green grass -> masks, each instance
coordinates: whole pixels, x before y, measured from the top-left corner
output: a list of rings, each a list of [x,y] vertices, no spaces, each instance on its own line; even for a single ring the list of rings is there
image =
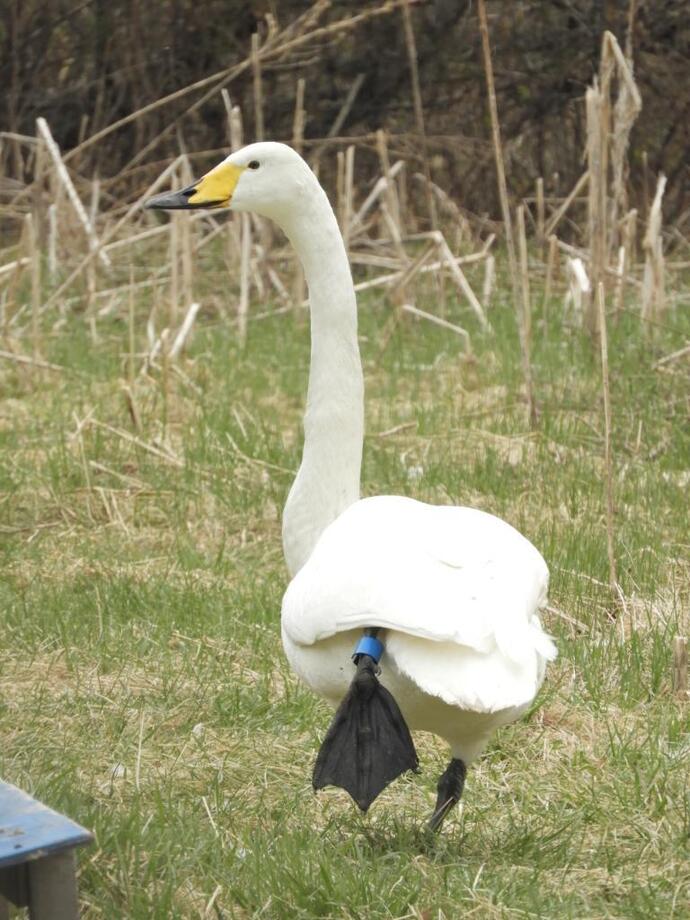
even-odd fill
[[[474,358],[462,358],[459,340],[428,324],[404,321],[380,350],[389,307],[371,298],[361,304],[361,338],[367,385],[367,432],[363,476],[364,493],[404,493],[429,501],[471,504],[507,518],[542,550],[552,570],[551,608],[545,618],[561,652],[528,719],[502,730],[468,778],[463,807],[433,841],[421,832],[446,755],[440,742],[420,737],[421,776],[397,780],[364,818],[338,790],[313,797],[310,768],[331,713],[290,674],[280,646],[279,610],[286,579],[280,545],[280,511],[300,455],[300,422],[308,362],[308,328],[286,316],[251,323],[246,351],[238,351],[233,332],[213,315],[202,316],[191,353],[176,370],[139,377],[133,388],[142,428],[136,432],[121,388],[126,371],[127,324],[115,318],[100,322],[96,345],[79,315],[45,338],[44,356],[71,369],[54,375],[5,363],[0,367],[0,773],[94,830],[97,844],[81,853],[81,889],[85,917],[380,918],[420,917],[667,918],[688,916],[690,709],[670,693],[672,636],[689,631],[687,500],[690,440],[687,424],[687,363],[654,370],[655,359],[683,345],[690,335],[688,315],[674,314],[649,342],[632,312],[610,331],[616,489],[616,549],[625,604],[612,624],[604,516],[603,420],[598,360],[584,334],[563,324],[559,303],[550,305],[548,331],[536,326],[533,358],[540,417],[536,432],[526,430],[514,316],[505,298],[492,309],[493,335],[481,334],[463,308],[450,310],[473,334]],[[112,431],[114,427],[176,458],[171,462]],[[138,337],[143,344],[147,304],[140,303]]]

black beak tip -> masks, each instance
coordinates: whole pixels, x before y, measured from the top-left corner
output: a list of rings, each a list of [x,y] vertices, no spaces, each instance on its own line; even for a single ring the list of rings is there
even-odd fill
[[[145,209],[169,210],[188,209],[192,206],[189,203],[189,199],[195,190],[194,186],[180,191],[164,193],[155,196],[147,200],[144,204]]]

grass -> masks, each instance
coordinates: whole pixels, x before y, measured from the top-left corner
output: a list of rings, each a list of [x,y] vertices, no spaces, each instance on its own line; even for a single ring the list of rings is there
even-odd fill
[[[534,433],[526,430],[516,329],[507,298],[493,308],[494,335],[482,335],[464,311],[456,314],[473,332],[475,358],[462,359],[458,341],[433,326],[404,321],[380,350],[389,308],[372,298],[361,303],[361,338],[367,385],[367,434],[363,475],[364,493],[406,493],[428,501],[468,503],[507,518],[542,550],[552,570],[551,607],[545,618],[561,652],[528,719],[502,730],[468,778],[463,807],[436,840],[421,833],[446,756],[440,741],[418,738],[423,773],[390,786],[364,818],[338,790],[313,797],[309,770],[331,713],[291,676],[281,650],[278,613],[286,579],[280,544],[280,511],[300,455],[299,429],[308,362],[308,327],[286,316],[251,323],[247,349],[239,353],[232,330],[210,315],[201,320],[191,353],[176,369],[137,378],[133,391],[142,425],[136,430],[121,387],[126,373],[127,324],[116,318],[100,321],[96,345],[78,315],[44,339],[44,357],[70,369],[60,375],[4,364],[0,368],[0,635],[0,773],[94,830],[97,844],[81,853],[81,891],[85,917],[366,918],[678,918],[687,916],[690,882],[688,865],[690,710],[670,689],[671,638],[688,630],[687,484],[690,465],[686,375],[681,364],[654,371],[654,359],[683,345],[690,334],[689,316],[678,313],[648,342],[631,312],[610,333],[616,479],[616,546],[625,605],[612,624],[604,520],[602,414],[598,362],[582,332],[565,327],[557,301],[550,305],[548,330],[536,327],[533,359],[540,421]]]

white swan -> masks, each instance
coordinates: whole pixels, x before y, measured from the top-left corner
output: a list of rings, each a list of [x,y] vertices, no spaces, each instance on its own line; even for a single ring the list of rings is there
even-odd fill
[[[403,497],[360,498],[360,469],[363,439],[363,379],[358,346],[356,302],[346,251],[328,198],[304,160],[293,149],[278,143],[256,143],[237,151],[186,190],[153,199],[148,206],[163,208],[229,207],[238,211],[253,211],[275,221],[284,230],[302,261],[309,290],[312,344],[302,462],[282,515],[284,552],[292,579],[282,603],[282,635],[286,655],[297,674],[318,694],[340,709],[319,756],[315,787],[331,782],[346,787],[364,810],[392,778],[417,763],[407,727],[433,732],[447,741],[453,759],[438,783],[438,800],[430,825],[436,829],[461,795],[466,767],[482,753],[496,728],[519,717],[531,703],[543,680],[546,662],[556,656],[555,646],[539,625],[538,610],[546,601],[549,570],[535,547],[509,524],[487,513],[463,507],[432,506]],[[395,700],[375,716],[366,712],[380,656],[380,681]],[[371,636],[357,657],[357,672],[352,664],[353,650],[364,629]],[[356,707],[355,724],[343,727],[348,707]],[[389,719],[402,751],[383,725]],[[324,773],[323,757],[332,761]]]

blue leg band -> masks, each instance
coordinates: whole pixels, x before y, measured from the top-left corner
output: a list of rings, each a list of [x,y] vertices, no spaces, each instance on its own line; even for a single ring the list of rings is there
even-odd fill
[[[355,649],[352,657],[356,660],[359,655],[366,655],[370,657],[378,664],[384,650],[384,645],[380,640],[374,637],[365,635],[360,638]]]

